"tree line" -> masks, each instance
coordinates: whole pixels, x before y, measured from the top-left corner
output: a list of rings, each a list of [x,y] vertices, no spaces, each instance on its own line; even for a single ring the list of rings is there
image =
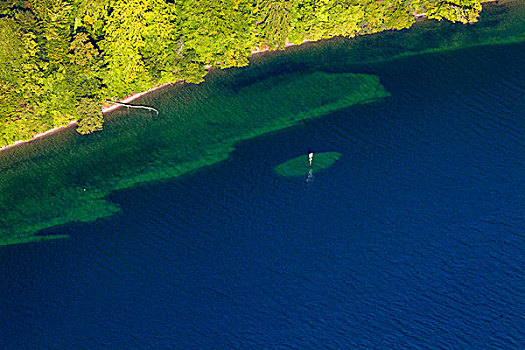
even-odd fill
[[[133,92],[145,91],[155,85],[183,80],[194,83],[202,81],[210,65],[222,68],[247,65],[253,48],[282,49],[286,43],[299,44],[306,40],[313,41],[340,35],[349,37],[387,30],[409,28],[415,20],[415,14],[425,14],[428,18],[443,19],[467,23],[476,21],[481,10],[481,0],[199,0],[8,0],[0,2],[0,120],[0,147],[21,139],[30,139],[33,135],[76,120],[80,121],[77,130],[81,133],[89,133],[102,128],[103,121],[100,105],[105,99],[119,99]]]

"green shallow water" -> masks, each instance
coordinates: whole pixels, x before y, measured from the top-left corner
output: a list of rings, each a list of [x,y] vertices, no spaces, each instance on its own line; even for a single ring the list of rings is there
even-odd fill
[[[304,120],[318,117],[360,103],[366,103],[389,95],[376,76],[361,74],[308,73],[285,73],[259,79],[249,84],[221,79],[197,86],[192,85],[174,86],[159,93],[148,101],[160,110],[158,118],[146,112],[124,111],[114,113],[103,131],[89,136],[76,135],[69,130],[30,145],[31,152],[23,152],[22,146],[1,159],[0,187],[1,191],[0,210],[2,211],[0,244],[10,244],[22,241],[31,241],[32,235],[42,229],[74,221],[90,221],[119,212],[119,206],[105,199],[113,191],[131,187],[139,183],[173,178],[226,159],[237,142],[292,126]]]
[[[268,69],[277,62],[282,65],[299,64],[308,67],[312,66],[322,70],[334,71],[362,69],[371,64],[379,64],[383,62],[410,56],[451,51],[475,46],[500,45],[525,42],[525,0],[503,0],[497,3],[485,3],[479,21],[475,23],[466,25],[444,21],[427,20],[425,19],[417,20],[411,28],[398,31],[388,31],[366,36],[351,38],[338,37],[327,40],[289,47],[285,52],[279,51],[259,56],[254,62],[261,71]]]
[[[337,152],[325,152],[321,153],[316,153],[313,158],[312,166],[309,165],[309,155],[303,155],[289,160],[279,165],[275,169],[275,171],[282,176],[291,177],[303,176],[318,172],[331,166],[340,158],[341,154]]]

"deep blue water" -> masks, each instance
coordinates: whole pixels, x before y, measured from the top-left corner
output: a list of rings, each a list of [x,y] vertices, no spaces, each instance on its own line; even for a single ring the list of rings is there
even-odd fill
[[[228,349],[232,348],[363,349],[520,349],[525,348],[525,257],[525,44],[464,49],[456,52],[419,56],[359,68],[359,72],[377,74],[392,96],[386,100],[341,111],[324,118],[240,144],[228,161],[176,180],[146,185],[114,194],[111,199],[122,206],[122,214],[87,224],[73,224],[46,231],[72,235],[65,240],[0,248],[0,349]],[[337,151],[343,155],[331,168],[317,174],[312,184],[301,178],[284,178],[274,174],[273,166],[309,151]]]

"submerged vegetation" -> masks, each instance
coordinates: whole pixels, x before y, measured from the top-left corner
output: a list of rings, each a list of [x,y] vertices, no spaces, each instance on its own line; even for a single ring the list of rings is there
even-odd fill
[[[101,129],[103,120],[99,105],[106,99],[117,99],[138,91],[144,91],[156,85],[183,80],[189,82],[201,82],[208,66],[227,67],[246,65],[252,49],[283,48],[286,43],[297,44],[340,35],[349,37],[387,30],[408,28],[413,24],[417,15],[466,23],[476,21],[481,9],[481,0],[345,0],[57,0],[9,0],[0,2],[0,137],[0,147],[18,140],[31,138],[33,135],[79,119],[78,132],[87,133]]]
[[[291,177],[306,176],[323,170],[331,166],[340,158],[341,154],[337,152],[325,152],[321,153],[316,153],[313,157],[312,165],[309,164],[309,156],[305,155],[299,156],[282,163],[275,167],[275,171],[279,174],[286,177]]]
[[[252,83],[242,79],[224,80],[198,85],[176,85],[159,92],[161,94],[170,93],[170,98],[158,98],[164,102],[158,104],[161,117],[144,118],[152,112],[137,110],[123,118],[118,118],[125,110],[115,112],[115,119],[109,121],[102,132],[85,137],[69,129],[39,142],[12,149],[0,161],[0,245],[43,239],[35,234],[42,229],[74,221],[90,221],[119,212],[119,206],[107,198],[111,192],[149,181],[173,178],[226,159],[237,142],[295,125],[303,120],[314,118],[360,103],[366,103],[389,95],[375,75],[343,73],[301,72],[261,76]],[[279,101],[278,105],[267,101]],[[32,149],[29,153],[24,148]]]

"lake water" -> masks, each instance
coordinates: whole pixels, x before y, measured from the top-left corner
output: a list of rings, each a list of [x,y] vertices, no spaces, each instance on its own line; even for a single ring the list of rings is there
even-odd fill
[[[391,95],[383,100],[344,109],[319,119],[240,143],[226,161],[176,179],[159,181],[112,193],[109,199],[122,209],[113,217],[47,229],[46,234],[69,234],[69,239],[0,248],[0,348],[13,349],[140,349],[320,348],[525,349],[525,255],[525,43],[467,48],[451,52],[417,55],[343,70],[376,75]],[[275,173],[274,166],[311,150],[317,152],[334,151],[342,154],[336,163],[307,182],[305,178],[285,178]],[[344,68],[322,61],[318,69],[336,72]]]

